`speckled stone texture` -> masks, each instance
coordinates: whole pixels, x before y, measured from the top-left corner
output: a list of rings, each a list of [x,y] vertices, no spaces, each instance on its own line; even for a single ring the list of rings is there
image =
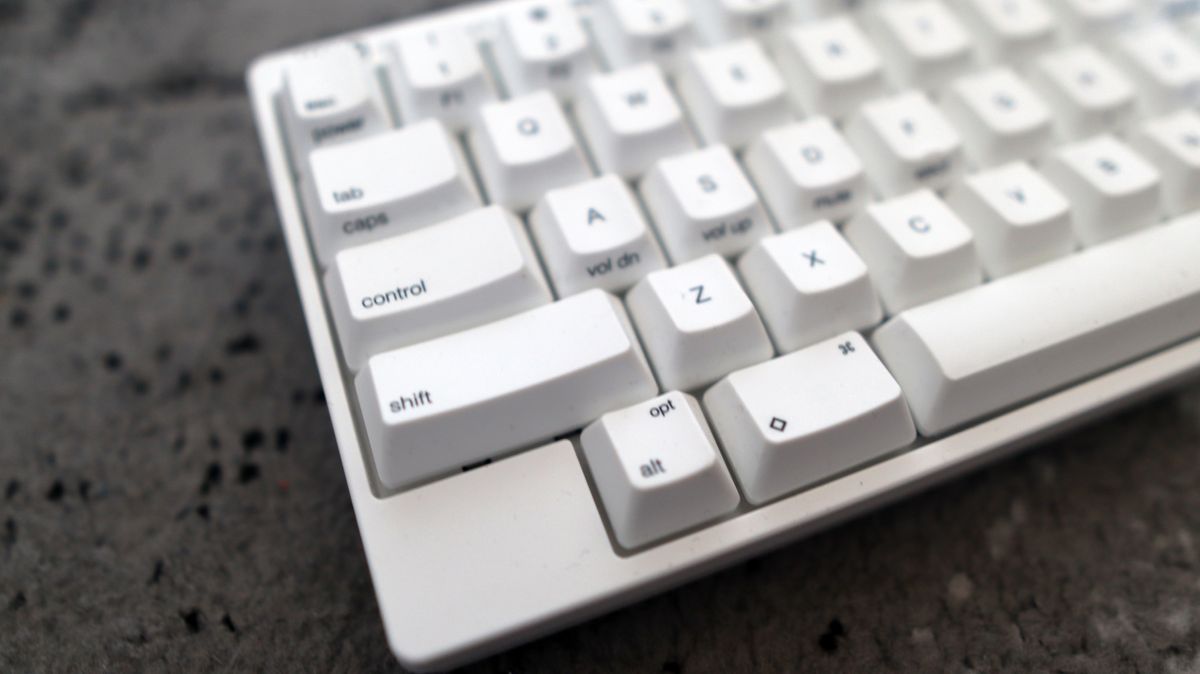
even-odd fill
[[[397,671],[388,653],[240,79],[247,61],[260,52],[417,11],[430,4],[379,0],[344,3],[291,0],[0,0],[0,596],[0,670],[15,672],[192,671]],[[1200,388],[1193,386],[927,494],[643,603],[481,663],[477,672],[989,671],[1200,671]]]

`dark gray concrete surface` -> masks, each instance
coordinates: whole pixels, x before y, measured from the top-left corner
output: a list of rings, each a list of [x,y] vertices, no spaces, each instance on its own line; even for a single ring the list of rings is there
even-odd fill
[[[424,3],[275,0],[0,0],[0,554],[0,670],[15,672],[196,671],[395,671],[387,650],[240,79],[246,62],[260,52],[419,10]],[[489,660],[470,672],[987,671],[1200,671],[1200,388],[1191,386],[935,491],[664,595]]]

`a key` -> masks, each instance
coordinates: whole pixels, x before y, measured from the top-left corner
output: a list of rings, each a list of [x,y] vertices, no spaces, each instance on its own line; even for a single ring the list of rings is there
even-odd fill
[[[956,77],[965,73],[972,65],[971,40],[964,27],[940,0],[912,0],[904,3],[891,2],[883,4],[877,9],[875,34],[891,79],[898,88],[917,88],[937,90]]]
[[[741,500],[697,401],[687,394],[672,391],[661,396],[605,415],[585,429],[581,437],[582,451],[616,539],[625,548],[636,548],[732,512]]]
[[[786,24],[790,17],[786,0],[718,0],[714,3],[710,0],[689,0],[698,33],[708,45],[718,44],[745,37],[764,37]]]
[[[897,196],[921,188],[941,189],[950,185],[965,170],[960,137],[944,116],[923,93],[910,92],[869,103],[854,117],[846,128],[846,134],[865,165],[867,174],[875,190],[885,197]]]
[[[873,326],[882,320],[882,310],[864,262],[828,221],[819,221],[780,235],[765,238],[744,254],[737,264],[740,274],[760,310],[773,340],[781,352],[789,352],[849,330],[862,330]]]
[[[471,141],[485,189],[491,201],[516,211],[528,209],[549,189],[582,181],[590,177],[589,168],[558,102],[550,92],[544,90],[518,98],[483,105],[480,128],[472,130]]]
[[[983,267],[990,277],[997,278],[1067,255],[1074,249],[1069,201],[1041,175],[1024,163],[1013,163],[967,177],[949,192],[945,201],[962,221],[970,224]]]
[[[692,18],[685,0],[600,0],[593,15],[593,28],[610,67],[615,69],[653,60],[669,73],[675,69],[695,40]]]
[[[716,255],[710,255],[666,270],[651,273],[630,291],[626,299],[627,308],[642,337],[646,352],[661,385],[667,389],[694,390],[705,386],[734,370],[769,359],[774,352],[761,319],[724,259]]]
[[[892,314],[971,287],[981,282],[982,276],[971,232],[947,206],[930,190],[921,190],[905,196],[869,206],[864,213],[851,221],[843,231],[846,237],[866,263],[887,312]]]
[[[735,372],[710,389],[702,401],[746,499],[756,505],[826,479],[910,445],[915,438],[915,428],[899,386],[859,334],[850,332],[763,364]]]
[[[840,118],[850,114],[867,101],[880,96],[887,90],[881,61],[874,47],[850,17],[841,16],[799,25],[787,31],[776,52],[780,68],[799,107],[809,114]]]
[[[688,151],[696,146],[681,109],[657,65],[645,63],[618,71],[592,76],[576,104],[576,115],[600,171],[615,173],[627,179],[639,177],[659,158]]]
[[[1067,38],[1075,40],[1103,38],[1117,32],[1132,23],[1135,17],[1135,0],[1051,0]]]
[[[1031,73],[1030,82],[1039,92],[1052,111],[1058,137],[1062,141],[1078,140],[1123,127],[1135,112],[1135,100],[1132,86],[1126,77],[1093,46],[1083,45],[1047,54],[1038,59]]]
[[[678,84],[681,95],[703,140],[708,144],[723,143],[733,147],[743,146],[761,130],[787,122],[792,116],[783,80],[758,43],[748,38],[715,47],[693,50],[685,62]]]
[[[970,29],[980,56],[988,63],[1007,64],[1018,66],[1028,63],[1040,54],[1053,48],[1056,40],[1054,15],[1043,0],[966,0],[958,5],[964,22]]]
[[[302,184],[308,222],[319,262],[327,266],[338,251],[346,247],[364,244],[450,218],[479,206],[480,201],[458,145],[437,120],[428,120],[399,129],[315,150],[310,154],[308,174]],[[420,156],[420,163],[411,160]]]
[[[391,126],[381,94],[369,67],[353,43],[340,42],[298,53],[286,68],[283,83],[283,116],[297,170],[303,171],[309,149],[362,138],[382,132]]]
[[[589,40],[573,8],[564,0],[522,0],[507,7],[500,19],[500,37],[495,48],[496,62],[510,95],[521,95],[548,88],[562,98],[571,99],[594,67],[589,47]]]
[[[597,289],[472,329],[373,356],[354,380],[374,464],[382,485],[389,490],[405,487],[584,426],[609,411],[655,396],[659,391],[619,301]]]
[[[1184,107],[1200,105],[1200,51],[1199,42],[1190,41],[1171,25],[1160,24],[1146,27],[1122,36],[1117,54],[1132,74],[1144,114],[1164,114]]]
[[[1200,115],[1191,110],[1184,110],[1163,118],[1152,120],[1143,125],[1135,140],[1135,149],[1158,168],[1161,177],[1163,210],[1169,216],[1180,216],[1200,209],[1200,135]]]
[[[557,294],[562,297],[593,288],[622,292],[647,273],[665,266],[665,260],[637,205],[623,181],[614,175],[607,175],[580,184],[551,190],[541,199],[530,215],[530,227],[537,242]]]
[[[1053,126],[1049,110],[1040,98],[1022,79],[1009,69],[999,68],[960,79],[948,88],[941,105],[949,121],[961,132],[967,157],[975,166],[986,167],[1039,157],[1053,141]]]
[[[324,279],[345,362],[352,370],[359,370],[370,355],[496,320],[550,302],[552,298],[520,221],[496,206],[476,210],[437,225],[367,245],[345,249],[336,256]]]
[[[818,117],[765,131],[746,151],[744,163],[779,226],[786,230],[824,219],[839,221],[846,219],[859,210],[869,197],[865,174],[858,157],[827,118]]]
[[[873,334],[874,345],[902,387],[923,435],[936,435],[1101,372],[1200,333],[1200,269],[1195,259],[1200,243],[1200,217],[1193,216],[1137,233],[900,314]]]
[[[444,29],[404,34],[393,43],[389,51],[388,71],[395,101],[401,117],[406,124],[430,118],[440,119],[448,128],[456,131],[464,129],[475,121],[478,107],[495,97],[493,86],[481,59],[477,46],[464,30]]]
[[[1143,228],[1157,221],[1160,214],[1160,176],[1156,169],[1122,142],[1109,135],[1104,135],[1089,140],[1066,146],[1054,152],[1043,168],[1045,175],[1067,198],[1071,205],[1075,234],[1084,244],[1090,245]]]
[[[639,190],[670,258],[676,264],[712,253],[730,256],[740,253],[772,229],[755,191],[728,148],[721,144],[697,151],[664,159],[658,162],[641,183]]]

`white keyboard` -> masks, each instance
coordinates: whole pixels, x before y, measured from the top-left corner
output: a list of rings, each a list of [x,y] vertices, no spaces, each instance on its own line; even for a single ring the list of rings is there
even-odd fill
[[[264,57],[251,68],[249,81],[269,170],[389,642],[403,665],[423,670],[452,667],[614,608],[916,491],[1200,370],[1200,11],[1198,3],[1111,0],[505,0],[423,17]]]

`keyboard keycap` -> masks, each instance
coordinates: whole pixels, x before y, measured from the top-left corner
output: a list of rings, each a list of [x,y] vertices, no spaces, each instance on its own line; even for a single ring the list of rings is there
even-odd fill
[[[998,278],[1067,255],[1074,249],[1069,202],[1054,186],[1026,163],[1014,163],[967,177],[949,192],[946,202],[973,231],[978,253],[988,276]]]
[[[900,314],[874,333],[874,343],[881,357],[901,384],[922,434],[936,435],[1101,372],[1113,366],[1200,333],[1200,269],[1194,258],[1200,247],[1200,217],[1192,216],[1090,249]]]
[[[839,221],[847,218],[859,210],[869,197],[865,174],[859,158],[828,119],[819,117],[768,130],[751,145],[744,156],[745,165],[780,227],[786,230],[824,219]]]
[[[666,261],[627,186],[617,176],[607,175],[584,183],[548,191],[530,214],[530,227],[538,244],[557,293],[561,297],[596,288],[617,292],[623,291],[649,272],[666,266]]]
[[[1135,100],[1132,86],[1126,77],[1092,46],[1084,45],[1054,52],[1039,58],[1032,71],[1030,82],[1039,92],[1052,111],[1058,137],[1063,141],[1083,139],[1125,126],[1135,111]]]
[[[650,62],[618,71],[592,76],[577,104],[576,112],[583,133],[600,170],[631,179],[641,176],[657,159],[690,150],[696,146],[680,107],[657,66]]]
[[[957,132],[923,93],[909,92],[866,104],[845,129],[847,136],[863,161],[872,185],[883,197],[892,197],[922,188],[943,189],[953,183],[965,170],[962,154],[962,143]]]
[[[687,394],[673,391],[656,398],[605,415],[584,430],[581,439],[583,452],[615,537],[625,548],[635,548],[732,512],[741,500],[696,400]]]
[[[311,153],[309,175],[302,185],[308,221],[319,262],[327,266],[338,251],[351,246],[364,244],[447,219],[478,207],[480,200],[457,143],[437,120],[429,120],[357,140],[318,149]]]
[[[500,321],[372,357],[354,380],[379,481],[388,489],[401,488],[581,427],[608,411],[654,397],[659,390],[618,301],[601,291],[589,291]]]
[[[1043,0],[966,0],[959,5],[963,20],[974,37],[978,51],[985,62],[1018,66],[1028,63],[1040,54],[1053,48],[1056,36],[1054,16]]]
[[[1156,222],[1160,214],[1160,177],[1157,170],[1123,143],[1106,135],[1064,147],[1054,152],[1043,168],[1045,175],[1067,198],[1071,205],[1075,234],[1084,244],[1090,245],[1146,227]]]
[[[881,96],[886,90],[882,64],[874,47],[850,17],[842,16],[800,25],[789,30],[777,50],[780,68],[799,107],[809,114],[841,118],[855,111],[865,102]]]
[[[1200,115],[1190,109],[1145,123],[1135,141],[1135,149],[1144,157],[1155,165],[1161,174],[1163,209],[1168,216],[1181,216],[1200,209],[1200,128]]]
[[[773,349],[758,314],[725,261],[718,255],[710,255],[670,269],[651,273],[630,291],[626,299],[629,312],[639,330],[648,356],[663,387],[669,389],[692,390],[705,386],[734,370],[769,359],[773,354]]]
[[[1009,69],[1001,68],[962,78],[948,88],[942,106],[948,119],[961,132],[966,153],[973,164],[980,167],[990,167],[1020,160],[1030,160],[1042,155],[1052,143],[1054,131],[1049,110],[1041,99],[1022,79]]]
[[[932,191],[922,190],[902,197],[869,206],[865,213],[851,221],[844,230],[845,236],[865,261],[887,311],[892,314],[971,287],[981,282],[981,270],[975,250],[971,232]]]
[[[1074,40],[1103,38],[1116,32],[1129,25],[1135,18],[1135,0],[1051,0],[1056,10],[1066,36]]]
[[[738,254],[763,236],[771,233],[772,228],[753,188],[728,148],[721,144],[698,151],[661,160],[640,184],[640,191],[669,256],[676,264],[714,252],[729,256]]]
[[[590,171],[559,104],[550,92],[543,90],[522,97],[484,105],[481,110],[482,121],[479,129],[472,131],[471,144],[485,188],[491,201],[515,211],[527,210],[549,189],[582,181],[590,177]]]
[[[1134,84],[1138,91],[1142,111],[1146,114],[1164,114],[1184,107],[1200,105],[1200,46],[1200,42],[1192,42],[1171,25],[1152,25],[1121,36],[1118,55],[1131,73]]]
[[[746,37],[766,37],[773,31],[785,25],[790,17],[786,0],[718,0],[714,3],[710,0],[690,0],[690,4],[698,32],[707,44],[718,44]]]
[[[369,67],[353,44],[341,42],[298,53],[285,71],[283,86],[284,125],[288,133],[292,155],[298,171],[305,171],[305,159],[311,149],[362,138],[382,132],[391,126],[381,94]]]
[[[792,116],[783,80],[758,43],[748,38],[719,46],[694,50],[685,61],[678,84],[680,93],[703,140],[709,144],[722,143],[738,148],[747,143],[762,129],[787,122]]]
[[[684,0],[600,0],[593,15],[593,28],[610,67],[616,69],[648,61],[655,62],[668,72],[674,71],[695,40],[691,14]]]
[[[393,93],[401,117],[405,124],[436,117],[454,131],[462,130],[476,121],[479,106],[495,98],[493,85],[485,69],[477,46],[465,31],[446,29],[403,35],[390,47],[388,69]]]
[[[706,393],[702,401],[746,499],[756,505],[826,479],[907,446],[915,439],[915,428],[899,386],[858,333],[847,333],[769,362],[730,374]]]
[[[877,11],[875,35],[892,81],[897,88],[939,89],[956,77],[966,73],[972,65],[971,40],[964,27],[940,0],[911,0],[907,2],[889,2],[881,5]]]
[[[521,223],[505,211],[495,206],[477,210],[437,225],[375,243],[340,251],[327,273],[325,283],[344,358],[350,369],[359,370],[370,355],[496,320],[550,302],[552,298]]]
[[[881,321],[883,314],[866,266],[858,255],[829,222],[821,221],[762,240],[739,260],[739,271],[763,316],[774,342],[782,352],[789,352],[847,331],[868,329]]]
[[[500,18],[500,36],[495,51],[497,65],[510,94],[516,96],[530,93],[542,89],[549,89],[562,98],[572,98],[594,67],[589,47],[589,40],[576,13],[565,0],[526,0],[511,4]]]

